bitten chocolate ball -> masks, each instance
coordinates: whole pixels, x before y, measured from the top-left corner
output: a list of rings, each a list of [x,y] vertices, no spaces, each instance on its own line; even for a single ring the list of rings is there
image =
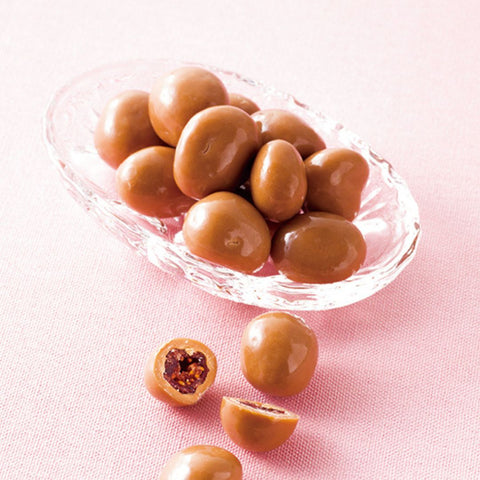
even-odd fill
[[[182,407],[192,405],[198,402],[203,395],[213,383],[216,375],[217,367],[216,357],[208,347],[199,341],[185,338],[176,338],[166,343],[157,351],[150,356],[147,362],[144,374],[145,385],[152,396],[175,407]]]

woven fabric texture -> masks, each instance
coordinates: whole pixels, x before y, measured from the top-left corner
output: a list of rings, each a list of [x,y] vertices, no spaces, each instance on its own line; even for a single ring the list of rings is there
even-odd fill
[[[478,144],[480,128],[480,11],[479,2],[341,0],[334,2],[219,1],[215,0],[174,2],[142,0],[137,2],[33,0],[29,2],[0,2],[0,105],[0,221],[0,479],[57,479],[62,480],[157,479],[168,457],[185,446],[203,443],[226,447],[242,461],[245,479],[327,480],[474,480],[480,478],[480,299],[480,156]],[[416,258],[393,284],[361,303],[332,311],[300,313],[318,336],[320,352],[314,380],[301,395],[279,400],[256,392],[240,374],[239,340],[247,321],[265,310],[222,300],[201,291],[182,278],[166,275],[100,228],[65,191],[42,143],[41,120],[52,93],[75,75],[105,63],[136,58],[172,57],[217,65],[272,84],[337,119],[372,144],[406,180],[419,205],[423,232]],[[175,336],[193,337],[209,345],[219,358],[217,382],[197,406],[174,410],[150,397],[143,385],[143,369],[148,353]],[[270,401],[300,414],[297,430],[287,443],[267,455],[244,452],[225,436],[218,418],[222,395]]]

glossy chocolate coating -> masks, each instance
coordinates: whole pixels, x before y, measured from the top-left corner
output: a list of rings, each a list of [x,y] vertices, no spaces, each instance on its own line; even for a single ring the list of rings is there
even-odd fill
[[[325,144],[321,137],[301,118],[293,113],[286,110],[278,109],[266,109],[253,113],[252,118],[258,123],[261,133],[261,140],[263,144],[275,139],[282,139],[290,143],[295,146],[302,157],[305,158],[312,154],[325,148]]]
[[[103,109],[95,129],[94,140],[95,146],[101,158],[112,167],[116,168],[131,154],[145,147],[156,145],[164,145],[153,129],[148,112],[148,100],[149,96],[147,92],[136,90],[130,90],[121,93],[110,100]]]
[[[249,98],[241,94],[237,93],[230,93],[229,95],[230,101],[230,105],[239,108],[243,110],[250,115],[259,110],[260,110],[259,106]]]
[[[219,106],[206,109],[192,117],[184,129],[177,146],[174,165],[174,175],[176,183],[183,192],[190,197],[199,199],[217,191],[235,189],[241,182],[244,171],[259,148],[259,137],[255,123],[250,116],[240,109],[230,106]]]
[[[175,407],[182,407],[192,405],[198,402],[203,395],[213,383],[216,375],[217,363],[214,353],[200,341],[184,338],[175,338],[166,343],[157,351],[152,353],[147,362],[144,373],[145,386],[152,396]],[[172,355],[181,352],[181,363],[172,366]],[[192,380],[190,384],[191,388],[186,389],[182,388],[185,384],[189,385],[188,378]]]
[[[192,67],[183,67],[173,71],[162,77],[155,82],[150,93],[149,108],[150,117],[154,130],[169,145],[176,146],[180,137],[181,132],[191,117],[203,109],[217,105],[225,105],[229,103],[229,95],[222,81],[211,72],[203,68],[191,66]]]
[[[187,213],[183,226],[183,237],[188,248],[193,254],[210,261],[244,273],[252,273],[261,267],[268,258],[270,249],[270,235],[268,227],[261,214],[247,200],[231,192],[216,192],[195,203]]]
[[[253,401],[249,401],[227,397],[223,397],[220,412],[221,422],[224,430],[234,443],[247,450],[259,452],[271,451],[286,442],[292,434],[298,422],[298,416],[277,406]]]
[[[265,393],[278,396],[285,396],[297,394],[305,389],[309,383],[315,370],[318,353],[317,339],[314,333],[300,318],[285,312],[267,312],[253,319],[244,330],[241,342],[240,356],[242,372],[249,383],[257,389]]]
[[[362,191],[367,181],[369,174],[369,167],[365,159],[358,153],[352,150],[344,148],[327,148],[308,157],[305,161],[305,166],[307,175],[308,187],[305,204],[307,210],[328,212],[340,215],[351,221],[358,213],[360,209]]]
[[[359,269],[365,259],[366,251],[365,241],[360,231],[351,222],[340,216],[323,212],[311,212],[299,215],[288,221],[278,229],[272,241],[271,257],[278,270],[293,281],[309,283],[331,283],[343,280],[349,277]]]
[[[219,447],[208,445],[196,445],[184,449],[176,453],[169,459],[158,480],[242,480],[242,467],[238,458],[228,451]]]
[[[250,185],[253,202],[258,209],[267,219],[277,222],[282,222],[292,217],[299,212],[304,202],[307,189],[307,185],[305,167],[302,159],[296,148],[284,140],[273,140],[264,145],[257,154],[250,173]]]
[[[194,200],[184,195],[178,188],[173,177],[173,164],[175,152],[173,148],[156,146],[143,149],[131,155],[121,164],[116,173],[116,183],[119,196],[128,206],[142,214],[159,218],[165,218],[178,216],[187,211],[194,202]]]

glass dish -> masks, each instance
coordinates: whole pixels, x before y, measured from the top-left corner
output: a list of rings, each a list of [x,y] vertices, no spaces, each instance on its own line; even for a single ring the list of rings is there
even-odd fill
[[[302,117],[316,129],[329,146],[343,146],[354,149],[363,155],[370,165],[370,177],[363,194],[361,210],[354,222],[365,237],[368,251],[365,263],[357,273],[346,280],[331,284],[305,284],[293,282],[278,274],[270,261],[256,274],[248,275],[215,265],[190,254],[183,243],[181,232],[182,218],[160,220],[144,216],[133,211],[120,202],[115,190],[114,171],[99,158],[93,144],[93,132],[100,112],[108,99],[126,89],[142,89],[149,91],[155,78],[177,67],[196,64],[174,60],[137,60],[101,67],[79,76],[63,87],[54,95],[44,118],[45,141],[51,158],[56,166],[67,190],[104,227],[164,271],[184,276],[195,285],[214,295],[243,303],[270,309],[293,310],[325,310],[348,305],[370,296],[394,280],[413,258],[420,232],[418,207],[405,183],[389,163],[357,136],[323,114],[299,102],[291,95],[281,92],[270,86],[215,67],[200,65],[211,70],[221,78],[231,92],[242,93],[254,100],[261,108],[281,108],[289,110]]]

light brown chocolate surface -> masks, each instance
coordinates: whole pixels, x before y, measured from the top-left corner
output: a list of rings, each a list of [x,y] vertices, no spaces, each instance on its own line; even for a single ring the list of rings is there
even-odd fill
[[[230,101],[230,105],[237,107],[243,110],[250,115],[259,110],[260,110],[259,106],[253,101],[247,97],[242,94],[236,93],[230,93],[229,96]]]
[[[156,398],[175,407],[189,406],[197,403],[214,382],[217,369],[217,362],[214,353],[204,344],[196,340],[185,338],[175,338],[166,343],[157,351],[152,353],[147,362],[144,372],[144,379],[146,387],[150,394]]]
[[[360,154],[352,150],[344,148],[327,148],[308,157],[305,162],[308,185],[305,206],[307,210],[328,212],[340,215],[351,221],[355,218],[360,209],[362,191],[368,179],[369,173],[368,163]]]
[[[217,264],[245,273],[252,273],[261,267],[268,258],[271,244],[269,229],[261,214],[247,200],[231,192],[216,192],[195,203],[186,214],[182,230],[185,243],[193,254]]]
[[[278,270],[293,281],[311,283],[331,283],[346,279],[358,270],[364,261],[366,254],[366,243],[360,231],[351,222],[340,216],[323,212],[309,212],[295,217],[284,224],[277,230],[272,240],[271,257]]]
[[[298,317],[285,312],[278,312],[274,311],[262,314],[250,321],[242,335],[240,351],[241,369],[248,382],[257,389],[265,393],[277,396],[285,396],[297,394],[304,390],[308,385],[314,373],[317,361],[318,351],[317,339],[313,331]]]
[[[203,109],[217,105],[227,105],[229,101],[229,95],[222,81],[210,71],[199,67],[192,66],[190,67],[183,67],[173,71],[158,79],[154,84],[150,93],[149,102],[149,114],[154,129],[160,138],[172,146],[176,146],[180,137],[181,132],[191,117]]]
[[[304,202],[307,189],[307,185],[305,167],[302,159],[296,148],[284,140],[272,140],[263,146],[258,153],[253,164],[250,175],[250,187],[253,201],[255,205],[266,218],[275,222],[281,222],[289,219],[299,212]]]
[[[258,125],[261,132],[261,140],[263,144],[275,139],[282,139],[287,141],[296,147],[302,157],[305,158],[312,154],[325,148],[325,144],[321,137],[300,117],[289,111],[281,109],[265,109],[252,114],[252,117]]]
[[[223,429],[234,443],[247,450],[259,452],[265,452],[277,448],[288,440],[294,431],[298,422],[298,416],[278,406],[274,405],[228,397],[223,397],[220,410],[220,416]]]
[[[148,93],[140,90],[129,90],[121,93],[108,101],[99,117],[94,134],[94,140],[95,146],[101,158],[112,167],[116,168],[130,155],[143,148],[155,145],[164,145],[153,129],[148,112]]]
[[[178,188],[173,177],[173,165],[175,150],[169,147],[156,146],[145,148],[131,155],[121,164],[116,173],[116,185],[120,198],[130,207],[142,214],[159,218],[165,218],[178,216],[187,211],[194,202],[194,200],[184,195]]]
[[[192,117],[181,134],[176,151],[174,165],[174,175],[176,183],[185,194],[193,198],[202,198],[213,192],[224,190],[232,190],[239,186],[247,168],[259,147],[259,137],[256,125],[252,118],[242,110],[231,106],[218,106],[206,109]]]
[[[208,445],[195,445],[184,449],[176,453],[169,459],[161,473],[159,480],[242,480],[242,466],[237,457],[228,451],[219,447]]]

